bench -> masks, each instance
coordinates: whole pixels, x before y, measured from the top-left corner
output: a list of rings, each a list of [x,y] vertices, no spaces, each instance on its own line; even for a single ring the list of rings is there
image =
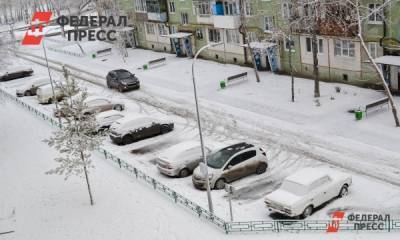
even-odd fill
[[[248,80],[248,74],[247,72],[243,72],[243,73],[238,74],[228,77],[227,79],[220,82],[220,87],[225,89],[226,85],[230,85],[234,83],[236,83],[242,81]]]
[[[112,53],[112,48],[107,48],[105,49],[99,50],[95,52],[92,54],[92,58],[100,57],[108,55]]]
[[[148,63],[143,65],[143,69],[145,70],[149,68],[154,68],[154,67],[166,64],[166,59],[165,57],[161,57],[163,58],[159,58],[154,60],[149,61]]]
[[[365,113],[367,117],[368,110],[369,111],[375,109],[378,107],[382,107],[381,108],[386,104],[387,104],[389,108],[389,98],[387,97],[380,99],[370,103],[365,106]]]

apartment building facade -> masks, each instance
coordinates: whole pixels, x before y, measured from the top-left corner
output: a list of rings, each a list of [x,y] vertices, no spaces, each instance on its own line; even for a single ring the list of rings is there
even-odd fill
[[[254,53],[257,67],[261,70],[286,73],[290,72],[289,61],[289,44],[291,44],[291,56],[293,69],[296,75],[309,78],[313,78],[313,66],[312,43],[311,35],[306,31],[295,31],[290,34],[290,42],[286,36],[276,34],[276,30],[284,28],[294,11],[290,0],[119,0],[134,5],[129,9],[136,32],[139,47],[160,51],[173,52],[180,56],[192,56],[198,49],[207,44],[212,43],[223,42],[223,44],[210,48],[202,53],[202,57],[220,62],[247,65],[252,64],[252,58],[250,54]],[[318,48],[319,75],[321,80],[326,81],[342,82],[362,86],[372,86],[381,84],[379,79],[359,41],[354,35],[334,34],[326,31],[318,34]],[[380,14],[373,14],[363,21],[363,36],[372,55],[375,59],[389,53],[382,45],[382,38],[387,38],[400,40],[399,13],[399,2],[394,2],[392,6]],[[376,0],[363,0],[362,4],[373,10],[378,8],[383,4]],[[242,23],[244,23],[246,35],[243,32]],[[390,77],[394,76],[394,70],[389,67],[393,73]],[[384,17],[391,21],[383,21]],[[252,50],[248,49],[248,41]]]

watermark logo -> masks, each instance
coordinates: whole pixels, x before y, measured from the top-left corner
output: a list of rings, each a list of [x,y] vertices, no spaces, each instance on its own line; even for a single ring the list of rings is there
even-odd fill
[[[23,45],[39,45],[41,42],[43,38],[43,26],[48,24],[52,15],[52,12],[35,12],[35,13],[32,18],[31,29],[27,31],[21,43]]]
[[[333,233],[338,232],[339,228],[340,221],[342,221],[344,217],[345,213],[346,212],[340,211],[334,211],[332,215],[332,219],[330,223],[328,224],[327,229],[327,233]]]

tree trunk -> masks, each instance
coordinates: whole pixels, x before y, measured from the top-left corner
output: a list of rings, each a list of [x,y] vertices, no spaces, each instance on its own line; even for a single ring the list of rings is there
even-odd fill
[[[396,127],[400,127],[400,124],[399,119],[397,115],[397,110],[393,97],[387,84],[384,77],[382,70],[378,66],[375,61],[372,57],[366,45],[362,36],[362,29],[360,12],[359,7],[359,3],[357,0],[356,11],[357,9],[358,29],[358,37],[361,43],[361,44],[373,66],[378,73],[383,85],[385,92],[388,97],[391,106],[394,119]]]
[[[90,199],[90,203],[93,207],[94,203],[92,194],[91,189],[91,188],[88,175],[87,168],[86,169],[86,164],[83,152],[79,153],[81,154],[81,158],[84,163],[84,167],[83,167],[84,169],[85,177],[88,189],[88,191]]]
[[[318,46],[317,37],[315,29],[313,30],[312,39],[312,46],[313,64],[314,83],[314,97],[316,98],[320,97],[319,78],[319,71],[318,54],[317,56],[318,50]]]
[[[293,102],[295,101],[294,94],[294,77],[293,73],[292,58],[292,43],[291,36],[290,34],[289,41],[290,41],[289,44],[289,63],[291,78],[291,101]]]

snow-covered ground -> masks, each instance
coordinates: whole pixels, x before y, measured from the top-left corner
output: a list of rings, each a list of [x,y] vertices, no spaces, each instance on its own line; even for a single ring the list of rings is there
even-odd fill
[[[269,220],[273,218],[264,207],[263,196],[277,188],[285,176],[302,167],[320,165],[339,166],[354,175],[349,197],[332,202],[314,214],[310,219],[329,219],[332,209],[343,209],[356,212],[390,213],[393,218],[399,218],[400,187],[388,183],[400,184],[400,151],[397,146],[400,137],[393,125],[390,111],[384,110],[370,115],[367,120],[355,123],[353,115],[346,113],[348,109],[360,106],[383,95],[379,92],[340,84],[343,93],[337,94],[334,88],[337,84],[322,84],[321,106],[317,107],[312,97],[312,81],[304,79],[296,79],[297,103],[289,103],[289,77],[262,72],[262,82],[256,84],[251,69],[232,65],[225,65],[199,59],[196,68],[202,113],[205,128],[206,140],[222,142],[245,141],[256,143],[266,149],[270,162],[268,173],[258,176],[252,176],[233,183],[237,190],[233,200],[235,220]],[[136,49],[128,51],[130,55],[125,64],[118,55],[112,55],[97,59],[72,57],[59,53],[48,51],[49,57],[103,76],[110,70],[116,68],[126,68],[137,74],[141,81],[141,90],[123,94],[86,82],[80,82],[93,94],[116,98],[125,101],[128,112],[147,114],[158,117],[170,116],[176,122],[176,129],[169,134],[121,147],[105,142],[105,147],[143,170],[150,175],[206,208],[206,192],[194,190],[190,178],[181,179],[164,177],[157,172],[154,161],[160,151],[183,140],[198,139],[194,115],[190,67],[191,59],[181,59],[169,54]],[[217,88],[219,80],[244,71],[249,72],[249,80],[221,91]],[[216,214],[228,220],[229,212],[224,191],[213,191]],[[105,176],[110,184],[118,170],[110,165],[101,163],[94,173],[96,181]],[[174,239],[174,233],[179,229],[169,230],[162,223],[149,223],[149,227],[161,225],[161,229],[152,231],[151,239]],[[47,75],[46,69],[30,62],[19,60],[10,56],[5,60],[10,65],[32,65],[36,76]],[[45,127],[40,131],[36,125],[27,126],[19,122],[22,132],[31,128],[35,129],[22,146],[29,145],[29,141],[40,141],[44,135],[33,135],[51,130]],[[143,63],[162,56],[167,56],[167,65],[145,71],[139,69]],[[43,226],[62,223],[67,218],[66,223],[72,224],[73,216],[53,215],[48,216],[54,223],[47,219]],[[54,106],[39,106],[35,97],[25,97],[24,101],[51,115]],[[48,200],[48,205],[69,208],[74,201],[59,203],[62,193]],[[27,80],[23,79],[0,84],[8,91],[13,92]],[[27,115],[11,103],[2,112],[12,112],[17,119]],[[122,197],[134,185],[120,183],[121,194],[109,194]],[[140,195],[153,196],[155,207],[163,201],[160,195],[154,196],[150,191]],[[107,186],[113,188],[101,179],[98,187],[106,196]],[[40,199],[54,192],[49,189],[36,193]],[[48,168],[52,158],[50,153],[41,160]],[[0,139],[12,141],[8,136],[13,131],[7,130]],[[15,149],[7,145],[12,158],[18,157]],[[126,204],[129,199],[137,194],[127,195],[118,206]],[[40,56],[41,49],[23,49]],[[212,230],[209,234],[194,236],[199,238],[221,233]],[[108,196],[98,198],[103,200],[117,203]],[[369,235],[351,235],[352,239],[363,238]],[[5,210],[3,216],[12,216],[12,210]],[[57,182],[52,188],[70,185]],[[28,146],[33,151],[45,151],[41,148]],[[121,229],[121,239],[126,239],[126,232]],[[18,220],[18,208],[12,206],[3,209],[15,209]],[[146,198],[137,198],[137,202],[146,203]],[[126,221],[124,213],[116,221]],[[73,234],[64,229],[55,228],[66,234]],[[84,189],[83,188],[73,195],[80,193],[84,199]],[[97,84],[104,85],[105,80],[97,79]],[[18,121],[7,124],[13,129]],[[59,77],[59,73],[52,71],[53,76]],[[111,168],[114,174],[107,172],[107,167]],[[79,227],[86,235],[91,233]],[[117,176],[116,182],[125,177]],[[306,234],[305,239],[315,238]],[[51,176],[43,176],[43,182]],[[285,235],[287,239],[297,235]],[[5,179],[9,180],[11,169]],[[107,214],[96,211],[92,214]],[[181,234],[175,239],[184,239]],[[101,224],[112,223],[102,220]],[[191,233],[187,228],[182,232]],[[58,41],[52,41],[53,47]],[[151,229],[140,229],[145,232]],[[75,211],[82,210],[79,206]],[[97,159],[99,163],[105,160]]]
[[[279,234],[271,233],[267,235],[251,234],[244,235],[238,234],[226,235],[211,225],[184,210],[171,201],[161,196],[150,188],[140,183],[131,176],[124,174],[112,164],[98,157],[94,157],[96,168],[92,171],[90,176],[94,191],[95,205],[90,207],[84,179],[74,178],[64,181],[62,177],[44,174],[56,164],[52,159],[57,156],[57,152],[47,146],[41,140],[48,137],[53,129],[45,122],[13,103],[1,99],[0,120],[2,127],[0,131],[0,180],[0,232],[16,231],[8,234],[0,235],[0,240],[21,240],[25,239],[36,240],[50,239],[67,240],[94,239],[98,240],[121,239],[152,239],[173,240],[196,239],[293,239],[373,239],[399,239],[395,234],[370,234],[366,233],[354,234],[347,233],[335,234],[315,233],[293,234],[283,233]]]

